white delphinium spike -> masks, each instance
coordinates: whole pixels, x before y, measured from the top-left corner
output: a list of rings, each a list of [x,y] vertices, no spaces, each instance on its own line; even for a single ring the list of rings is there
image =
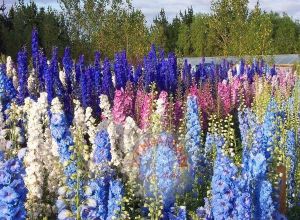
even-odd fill
[[[6,134],[5,123],[2,112],[2,106],[0,102],[0,151],[5,151],[6,149],[6,142],[5,138]]]
[[[45,168],[47,173],[47,188],[49,196],[48,200],[52,201],[56,199],[57,198],[56,194],[59,187],[61,186],[62,182],[63,174],[63,170],[60,162],[59,161],[59,156],[57,150],[57,148],[53,149],[54,143],[53,145],[52,140],[51,131],[49,125],[50,124],[50,120],[48,112],[48,108],[47,93],[41,93],[37,103],[40,109],[41,121],[45,129],[43,129],[43,135],[44,143],[43,148],[45,148],[41,151],[44,165]],[[52,195],[55,198],[51,198]]]
[[[15,70],[14,66],[11,56],[8,56],[6,62],[7,60],[6,65],[6,74],[9,78],[13,79],[12,78],[17,75],[16,68]]]
[[[91,144],[94,144],[94,142],[96,135],[96,130],[97,132],[96,127],[97,127],[96,125],[96,121],[94,117],[92,115],[92,109],[91,107],[87,107],[85,113],[85,123],[87,127],[87,132],[89,136],[89,140]]]
[[[74,104],[75,104],[74,115],[73,123],[72,132],[74,139],[75,146],[77,146],[79,151],[82,155],[84,160],[88,161],[90,156],[89,153],[89,146],[88,146],[84,137],[87,133],[87,127],[85,123],[85,116],[83,107],[81,106],[79,101],[77,100],[73,100]]]
[[[142,132],[141,131],[136,124],[133,118],[129,117],[127,117],[125,121],[124,128],[123,142],[124,144],[124,153],[123,168],[126,173],[127,173],[129,177],[134,177],[136,174],[136,170],[133,170],[133,166],[132,166],[134,158],[134,152],[133,154],[134,147]]]
[[[43,126],[40,119],[40,111],[39,107],[37,103],[33,103],[28,111],[28,134],[27,151],[24,160],[26,174],[24,180],[27,190],[28,188],[27,199],[25,205],[29,217],[33,219],[38,219],[42,217],[46,210],[46,204],[43,203],[43,193],[45,176],[45,172],[41,155],[42,148],[44,143],[42,129],[43,131]]]
[[[102,115],[103,117],[108,119],[112,119],[112,117],[109,100],[107,96],[102,94],[99,98],[100,98],[100,107],[102,111]]]
[[[27,85],[28,87],[28,91],[32,94],[33,94],[37,95],[38,93],[38,84],[37,73],[35,69],[32,69],[32,70],[29,75]]]
[[[62,71],[61,69],[59,72],[59,78],[62,83],[64,87],[65,89],[66,87],[66,75],[64,70]]]

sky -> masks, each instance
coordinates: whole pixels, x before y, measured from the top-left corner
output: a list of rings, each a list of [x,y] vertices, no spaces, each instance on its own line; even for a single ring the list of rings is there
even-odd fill
[[[183,12],[187,7],[193,6],[194,12],[198,12],[207,13],[210,11],[210,4],[211,0],[132,0],[133,5],[134,7],[142,10],[146,17],[147,23],[151,25],[153,18],[157,16],[161,8],[165,9],[168,20],[171,21],[181,9]],[[263,10],[270,11],[275,11],[281,13],[286,12],[295,19],[300,19],[300,0],[260,0],[260,5]],[[46,7],[49,5],[54,8],[59,9],[59,5],[56,0],[34,0],[38,5]],[[254,7],[257,1],[258,0],[249,0],[249,5],[250,9]],[[16,0],[4,0],[6,4],[8,7],[13,4]],[[30,2],[27,0],[25,0],[25,2]],[[3,0],[0,0],[1,3]]]

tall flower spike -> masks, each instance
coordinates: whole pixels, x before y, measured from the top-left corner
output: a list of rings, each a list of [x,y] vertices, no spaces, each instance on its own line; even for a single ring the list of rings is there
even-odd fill
[[[27,190],[24,183],[23,178],[24,172],[25,174],[24,168],[22,162],[17,158],[13,158],[6,161],[0,162],[0,174],[1,178],[0,189],[0,205],[1,209],[0,218],[5,219],[26,219],[26,210],[24,206]]]
[[[32,43],[31,47],[32,51],[33,67],[36,71],[38,71],[39,57],[39,47],[38,36],[38,32],[36,28],[33,28],[32,35]]]
[[[200,114],[198,109],[197,98],[196,96],[188,96],[187,100],[186,121],[185,147],[188,155],[189,169],[190,174],[193,179],[195,178],[195,175],[200,175],[199,171],[201,171],[197,168],[199,168],[201,160],[201,151],[202,153],[201,146],[201,126],[199,118],[199,114]]]
[[[19,81],[18,90],[18,102],[21,104],[23,104],[25,99],[28,95],[27,81],[28,75],[28,68],[27,53],[25,49],[24,49],[18,52],[18,77]]]

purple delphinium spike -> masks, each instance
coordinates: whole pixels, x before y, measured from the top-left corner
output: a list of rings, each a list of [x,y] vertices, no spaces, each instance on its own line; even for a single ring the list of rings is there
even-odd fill
[[[156,82],[157,75],[157,67],[158,63],[156,53],[155,47],[153,44],[149,53],[144,59],[144,64],[145,72],[144,85],[146,89],[147,90],[149,91],[151,83]]]
[[[102,88],[102,93],[108,96],[110,101],[112,101],[114,96],[114,88],[112,80],[111,67],[108,58],[105,58],[103,66],[103,71]]]
[[[18,52],[18,59],[17,57],[18,63],[18,78],[19,82],[18,95],[18,100],[19,104],[23,104],[25,99],[28,95],[27,81],[28,79],[28,66],[27,53],[25,49],[25,48]]]
[[[33,67],[36,70],[38,70],[39,58],[39,47],[38,36],[38,32],[36,28],[33,28],[32,35],[32,43],[31,47],[32,51]]]

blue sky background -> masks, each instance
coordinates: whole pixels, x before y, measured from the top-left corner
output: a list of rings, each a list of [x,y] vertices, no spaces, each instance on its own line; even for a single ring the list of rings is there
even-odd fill
[[[168,19],[171,21],[180,10],[185,11],[183,10],[190,6],[193,6],[195,12],[202,12],[206,13],[210,11],[210,4],[211,0],[132,0],[134,7],[142,10],[146,17],[148,24],[152,22],[153,18],[157,15],[161,8],[165,9]],[[281,13],[286,12],[295,19],[300,19],[300,0],[260,0],[260,4],[263,10],[270,11],[272,10]],[[47,6],[49,5],[54,8],[59,9],[59,5],[56,0],[34,0],[40,6]],[[249,0],[249,7],[253,8],[257,1],[258,0]],[[8,7],[12,5],[16,0],[4,0]],[[25,0],[25,2],[30,2],[27,0]]]

